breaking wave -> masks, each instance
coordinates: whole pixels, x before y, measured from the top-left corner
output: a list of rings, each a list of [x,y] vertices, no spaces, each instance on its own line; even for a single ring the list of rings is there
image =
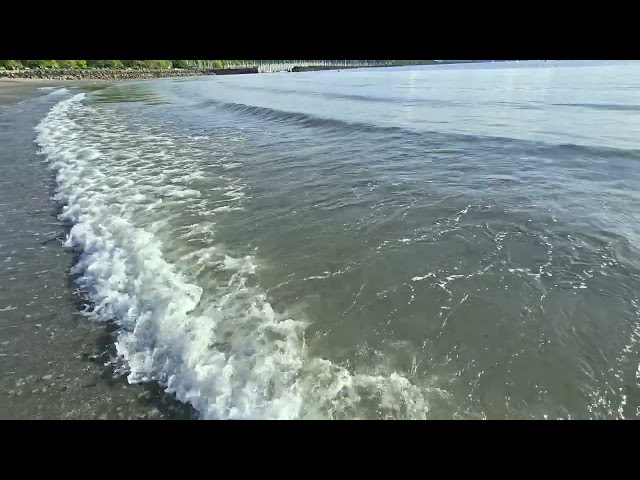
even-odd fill
[[[306,320],[275,313],[262,290],[250,281],[259,261],[253,256],[235,256],[223,245],[215,244],[215,221],[172,227],[168,219],[173,212],[197,215],[230,215],[242,206],[242,186],[237,179],[221,176],[227,182],[224,203],[211,202],[191,183],[202,174],[193,159],[197,145],[184,145],[165,135],[149,138],[149,132],[128,130],[125,122],[113,111],[84,103],[85,94],[77,94],[56,104],[36,128],[37,141],[57,177],[56,201],[63,205],[61,218],[73,225],[65,245],[82,251],[71,273],[94,307],[86,314],[99,321],[114,321],[119,327],[116,346],[119,359],[125,363],[130,382],[157,381],[180,400],[192,404],[204,419],[399,418],[427,418],[430,409],[427,394],[446,395],[437,389],[413,383],[399,373],[353,372],[326,359],[310,356],[305,341]],[[167,237],[179,242],[191,236],[208,239],[201,249],[177,250],[172,257],[165,252]],[[144,149],[135,148],[142,139],[147,141]],[[206,274],[211,271],[224,273],[218,276]],[[226,156],[218,160],[223,168]]]

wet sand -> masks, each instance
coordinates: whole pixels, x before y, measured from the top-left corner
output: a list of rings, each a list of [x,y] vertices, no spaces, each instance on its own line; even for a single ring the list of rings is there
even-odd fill
[[[129,385],[125,377],[114,373],[109,360],[113,354],[113,338],[110,325],[98,324],[84,317],[79,310],[85,306],[69,273],[77,253],[60,246],[69,229],[57,219],[59,208],[51,199],[54,191],[54,178],[33,143],[34,133],[33,128],[50,108],[49,104],[34,106],[22,101],[41,96],[37,88],[51,86],[78,87],[92,82],[18,80],[0,80],[0,166],[4,174],[0,178],[0,323],[0,419],[174,419],[197,418],[192,409],[165,395],[157,385]]]

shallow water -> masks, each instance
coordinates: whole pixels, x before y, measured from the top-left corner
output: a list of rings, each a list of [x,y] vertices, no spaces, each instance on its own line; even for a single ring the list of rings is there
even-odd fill
[[[639,412],[638,227],[640,65],[634,62],[547,62],[359,70],[132,82],[80,94],[66,91],[36,129],[37,143],[55,174],[63,219],[74,224],[66,244],[85,251],[72,272],[94,306],[90,315],[102,321],[115,319],[121,329],[116,347],[130,382],[157,381],[198,410],[202,418],[636,418]]]
[[[114,374],[112,366],[107,362],[113,353],[112,326],[107,323],[87,321],[78,310],[86,303],[80,296],[72,276],[66,275],[77,256],[78,251],[60,248],[68,227],[57,218],[59,207],[50,200],[56,184],[45,158],[37,154],[38,148],[34,143],[34,127],[53,106],[72,91],[69,83],[66,92],[59,87],[38,89],[28,84],[8,101],[0,99],[0,254],[0,419],[81,419],[192,418],[195,414],[186,404],[182,404],[165,395],[156,383],[129,385],[124,377]]]

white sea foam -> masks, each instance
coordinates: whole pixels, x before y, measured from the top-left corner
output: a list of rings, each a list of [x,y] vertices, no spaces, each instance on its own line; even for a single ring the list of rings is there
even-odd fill
[[[179,175],[200,174],[192,151],[185,159],[175,155],[166,141],[168,161],[163,169],[157,157],[127,142],[135,133],[127,132],[113,110],[85,105],[83,93],[57,103],[36,128],[37,140],[56,175],[58,186],[55,199],[63,205],[62,218],[74,224],[65,245],[80,247],[83,253],[72,271],[94,306],[90,316],[97,320],[114,320],[120,327],[116,351],[127,364],[130,382],[158,381],[182,401],[191,403],[205,419],[246,418],[351,418],[368,417],[425,418],[429,410],[426,394],[432,390],[426,386],[419,387],[398,373],[382,374],[355,373],[324,359],[309,356],[304,337],[305,321],[275,314],[264,293],[248,281],[255,271],[257,260],[251,256],[235,258],[222,246],[209,243],[204,248],[179,256],[186,265],[170,264],[163,252],[168,237],[185,247],[180,238],[185,227],[170,227],[169,218],[180,218],[185,210],[203,215],[213,207]],[[226,278],[198,286],[193,277],[205,267],[223,272]],[[228,205],[236,209],[244,196],[235,194]],[[214,233],[210,226],[200,232]]]
[[[67,94],[70,92],[67,88],[53,87],[41,87],[37,89],[40,90],[48,92],[46,96],[58,96],[62,95]]]

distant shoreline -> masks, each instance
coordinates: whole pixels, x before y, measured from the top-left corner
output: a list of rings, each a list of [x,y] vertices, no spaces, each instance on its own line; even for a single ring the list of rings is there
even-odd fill
[[[12,70],[0,70],[0,79],[12,79],[62,81],[108,81],[162,78],[189,77],[219,75],[256,74],[261,73],[257,66],[245,68],[177,68],[160,69],[134,68],[24,68]],[[410,66],[457,64],[485,62],[485,61],[462,60],[458,61],[444,60],[431,63],[418,64],[366,65],[323,66],[317,65],[302,66],[298,65],[281,72],[289,72],[294,73],[303,72],[365,68],[384,68]]]
[[[101,69],[25,69],[0,71],[0,79],[67,81],[71,80],[80,81],[104,81],[127,80],[161,78],[184,77],[258,73],[257,68],[215,69]]]
[[[106,69],[99,68],[87,69],[43,69],[45,68],[10,70],[0,71],[0,80],[30,80],[53,81],[106,81],[129,80],[206,76],[252,74],[260,73],[257,67],[249,68],[201,69]],[[300,72],[362,68],[355,66],[338,67],[328,66],[296,66],[287,72]]]
[[[78,69],[42,68],[7,70],[0,70],[0,81],[4,79],[23,80],[74,81],[108,81],[165,78],[188,77],[222,75],[253,74],[261,73],[256,66],[247,68],[226,68],[222,69],[204,68],[197,68],[181,69],[177,68],[167,69],[135,69],[131,68],[121,69],[97,68]],[[324,66],[313,65],[309,66],[295,66],[288,70],[282,71],[292,73],[333,70],[342,70],[362,68],[386,68],[400,65],[354,66]]]

